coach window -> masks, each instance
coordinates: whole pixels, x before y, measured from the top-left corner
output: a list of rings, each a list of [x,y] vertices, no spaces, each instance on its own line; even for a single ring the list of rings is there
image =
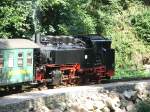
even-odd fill
[[[18,67],[23,67],[23,53],[21,52],[19,53],[18,54]]]
[[[14,67],[14,57],[13,53],[9,53],[8,60],[8,67]]]
[[[27,65],[30,66],[32,65],[32,53],[27,53]]]
[[[0,54],[0,67],[1,69],[4,65],[4,63],[3,54]]]

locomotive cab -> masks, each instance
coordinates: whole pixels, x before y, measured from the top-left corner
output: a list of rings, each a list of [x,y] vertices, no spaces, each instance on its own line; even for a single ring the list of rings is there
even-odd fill
[[[114,75],[115,66],[114,62],[115,64],[115,50],[111,48],[111,40],[95,35],[90,35],[84,36],[86,35],[81,35],[79,36],[75,36],[75,37],[80,39],[86,43],[86,49],[87,47],[86,53],[87,57],[90,57],[87,60],[86,66],[87,65],[88,65],[90,61],[91,68],[92,67],[98,67],[103,66],[105,70],[105,75],[108,75],[109,77],[113,75]],[[101,72],[100,74],[102,74]]]

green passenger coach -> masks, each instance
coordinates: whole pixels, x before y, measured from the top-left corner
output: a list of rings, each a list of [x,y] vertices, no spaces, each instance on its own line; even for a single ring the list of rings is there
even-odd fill
[[[34,79],[33,68],[33,55],[34,49],[39,48],[35,43],[29,40],[23,39],[0,39],[0,86],[10,85],[17,84],[21,83],[26,82],[32,81]]]

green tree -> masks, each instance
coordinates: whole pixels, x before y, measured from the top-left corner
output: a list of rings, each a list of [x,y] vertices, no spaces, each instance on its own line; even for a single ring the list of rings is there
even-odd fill
[[[14,0],[1,0],[0,5],[0,38],[16,38],[27,37],[31,36],[32,33],[33,35],[33,31],[32,19],[32,15],[31,17],[32,11],[31,2],[18,1]]]
[[[83,7],[85,0],[71,1],[73,0],[51,0],[53,1],[45,0],[39,0],[38,3],[39,11],[38,9],[39,17],[39,22],[41,25],[41,31],[45,33],[46,34],[50,34],[57,35],[62,34],[66,35],[73,34],[84,34],[95,33],[95,22],[94,20],[87,12]]]

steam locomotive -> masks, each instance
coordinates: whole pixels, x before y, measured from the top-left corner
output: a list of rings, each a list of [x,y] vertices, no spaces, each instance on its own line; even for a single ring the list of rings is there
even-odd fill
[[[115,54],[114,49],[111,48],[111,40],[95,35],[80,35],[76,36],[41,36],[36,42],[40,47],[40,51],[39,51],[41,55],[36,59],[41,59],[37,61],[34,62],[39,62],[36,64],[39,64],[37,70],[36,68],[36,73],[35,80],[39,82],[47,82],[51,84],[62,84],[60,83],[66,84],[79,83],[98,82],[102,79],[105,78],[109,79],[110,78],[114,75],[115,65],[114,63],[115,59]]]
[[[48,36],[40,36],[37,38],[35,38],[35,43],[32,41],[24,39],[0,39],[0,87],[4,87],[8,89],[15,87],[17,89],[21,88],[22,84],[27,82],[31,82],[39,84],[53,85],[62,84],[75,84],[93,82],[98,83],[102,79],[107,78],[107,79],[111,78],[114,74],[115,68],[115,51],[111,47],[111,40],[101,37],[97,35],[87,35],[65,36],[52,36],[46,35]]]

